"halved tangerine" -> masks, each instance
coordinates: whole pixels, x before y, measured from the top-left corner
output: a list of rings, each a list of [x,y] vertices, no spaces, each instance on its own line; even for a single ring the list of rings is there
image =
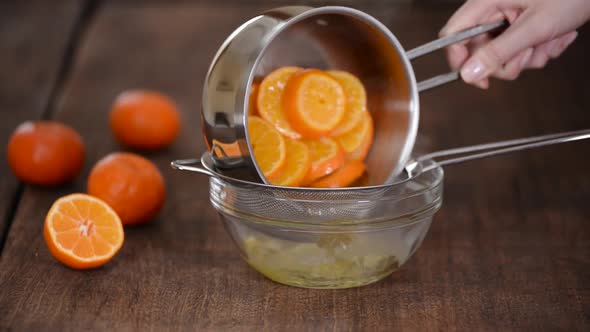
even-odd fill
[[[50,209],[46,217],[44,229],[44,237],[51,254],[60,262],[74,269],[87,269],[101,266],[110,260],[120,249],[124,241],[124,233],[122,223],[117,214],[107,203],[95,197],[84,194],[71,194],[57,200]]]
[[[250,144],[253,151],[255,160],[263,174],[269,181],[278,175],[285,164],[286,158],[286,147],[285,140],[278,130],[267,121],[257,116],[249,116],[248,121],[248,131],[250,140]]]
[[[357,77],[350,73],[343,71],[334,70],[326,72],[338,81],[344,90],[346,97],[346,109],[343,117],[337,127],[333,130],[331,134],[337,136],[345,133],[351,130],[362,120],[363,114],[366,110],[367,98],[366,91],[361,81]]]
[[[301,184],[304,185],[308,185],[313,182],[322,177],[332,173],[342,166],[345,161],[345,156],[344,152],[338,143],[332,139],[327,137],[317,140],[308,140],[304,141],[307,145],[310,151],[311,161],[311,166]]]
[[[305,138],[319,138],[328,134],[335,129],[342,119],[344,115],[346,106],[346,97],[343,89],[336,79],[320,70],[312,69],[297,72],[291,76],[285,88],[283,97],[284,109],[291,126]]]
[[[287,186],[299,186],[309,170],[311,163],[310,151],[307,145],[301,141],[288,138],[285,139],[287,153],[286,164],[278,176],[269,181],[274,185]]]
[[[372,118],[369,112],[364,112],[360,123],[356,125],[353,129],[346,133],[335,138],[342,147],[346,153],[348,160],[364,160],[366,157],[369,151],[373,141],[374,131],[374,127]]]
[[[297,131],[293,129],[289,122],[283,109],[283,93],[288,80],[295,73],[303,69],[298,67],[282,67],[272,72],[263,79],[258,89],[257,108],[259,115],[276,127],[278,131],[284,135],[294,139],[298,139],[302,137]]]

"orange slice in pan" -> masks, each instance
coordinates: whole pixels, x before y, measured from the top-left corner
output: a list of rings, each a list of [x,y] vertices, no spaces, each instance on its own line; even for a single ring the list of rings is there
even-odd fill
[[[298,139],[302,137],[298,132],[294,130],[288,121],[285,113],[283,109],[283,92],[288,81],[291,76],[302,69],[298,67],[282,67],[272,72],[263,79],[258,89],[257,105],[257,109],[260,116],[272,124],[281,134],[294,139]]]
[[[346,97],[343,89],[339,82],[331,76],[319,70],[311,69],[298,72],[292,75],[287,83],[283,97],[284,109],[291,126],[305,138],[319,138],[328,134],[338,125],[343,118],[346,106]]]
[[[349,160],[364,160],[368,153],[373,142],[374,130],[373,122],[369,112],[364,112],[361,121],[353,129],[346,133],[336,137],[336,139],[346,153]]]
[[[358,160],[354,160],[349,162],[333,173],[324,177],[317,181],[309,185],[314,188],[341,188],[349,186],[362,176],[366,169],[365,165],[362,161]]]
[[[350,73],[343,71],[335,71],[328,71],[327,73],[336,79],[342,87],[346,96],[346,109],[343,117],[341,121],[331,134],[337,136],[345,133],[353,129],[363,118],[363,114],[366,110],[367,98],[365,89],[361,81],[357,77]]]
[[[254,155],[255,160],[263,174],[269,181],[278,175],[285,165],[286,159],[286,147],[285,140],[281,134],[267,121],[257,116],[250,116],[248,119],[248,129],[250,142]]]
[[[311,161],[309,149],[306,144],[298,140],[286,138],[285,140],[286,144],[287,156],[286,164],[278,176],[269,181],[274,185],[287,186],[299,186],[306,175],[310,167]]]
[[[308,185],[313,182],[322,177],[332,173],[342,166],[345,161],[345,156],[344,152],[340,146],[335,140],[326,137],[318,140],[309,140],[305,141],[310,151],[311,157],[311,164],[310,168],[301,184],[304,185]]]

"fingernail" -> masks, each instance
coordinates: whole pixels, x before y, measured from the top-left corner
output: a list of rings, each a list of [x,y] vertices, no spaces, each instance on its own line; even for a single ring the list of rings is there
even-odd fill
[[[551,54],[555,54],[555,56],[559,55],[562,52],[570,45],[571,45],[578,35],[577,31],[575,31],[575,32],[567,36],[567,38],[553,46],[551,50]]]
[[[480,60],[476,58],[472,58],[462,67],[461,71],[461,75],[463,79],[467,82],[475,82],[480,80],[484,78],[486,74],[486,69],[484,65]]]
[[[564,49],[568,47],[571,43],[572,44],[577,37],[578,36],[578,32],[577,31],[573,31],[575,32],[573,33],[564,40],[562,48]]]
[[[485,90],[489,88],[489,81],[486,79],[479,81],[474,83],[478,88],[483,89]]]
[[[533,53],[533,49],[531,48],[530,48],[526,50],[526,52],[522,58],[519,65],[520,68],[525,68],[528,64],[531,58]]]

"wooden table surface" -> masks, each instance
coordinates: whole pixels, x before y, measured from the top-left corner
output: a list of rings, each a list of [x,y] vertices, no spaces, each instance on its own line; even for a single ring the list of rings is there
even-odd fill
[[[205,149],[199,122],[202,83],[212,56],[226,36],[241,23],[263,10],[289,3],[281,0],[241,1],[41,1],[4,1],[0,8],[0,154],[5,155],[5,145],[12,130],[23,120],[54,119],[70,124],[82,134],[88,150],[83,174],[73,183],[53,190],[20,184],[10,173],[4,156],[0,161],[0,330],[195,330],[415,330],[419,331],[442,330],[590,330],[590,142],[580,142],[472,162],[446,168],[445,201],[418,253],[400,270],[381,282],[365,287],[346,290],[309,290],[283,286],[269,281],[245,265],[208,202],[208,182],[205,177],[175,172],[167,166],[172,159],[196,156]],[[42,237],[44,217],[51,204],[62,194],[85,191],[85,179],[91,166],[106,153],[123,149],[114,142],[107,125],[107,113],[115,95],[126,88],[158,89],[174,97],[182,111],[183,127],[179,139],[167,150],[149,155],[166,177],[168,198],[165,207],[153,224],[127,229],[125,245],[112,262],[99,269],[82,272],[65,268],[51,257]],[[584,27],[575,45],[543,71],[530,71],[514,82],[494,82],[487,92],[456,83],[422,94],[418,149],[425,151],[560,131],[590,128],[590,27]],[[393,5],[385,1],[310,1],[317,4],[336,3],[357,7],[379,18],[409,49],[433,38],[457,5]],[[419,78],[447,70],[442,52],[414,62]]]

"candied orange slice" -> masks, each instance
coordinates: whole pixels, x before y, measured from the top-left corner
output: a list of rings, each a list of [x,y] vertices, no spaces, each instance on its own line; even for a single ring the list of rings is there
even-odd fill
[[[328,134],[338,125],[344,116],[346,105],[346,97],[343,88],[335,78],[319,70],[311,69],[298,72],[292,75],[288,82],[283,95],[284,109],[291,126],[305,138],[319,138]]]
[[[283,109],[283,92],[288,81],[291,76],[302,69],[298,67],[282,67],[272,72],[263,79],[258,89],[257,106],[259,115],[276,127],[278,131],[284,135],[294,139],[298,139],[302,137],[298,132],[294,130],[288,121],[285,113]]]
[[[257,101],[259,88],[260,84],[255,82],[254,82],[251,87],[249,98],[248,113],[250,115],[256,115],[258,114],[257,107]]]
[[[345,156],[344,152],[340,146],[335,140],[326,137],[318,140],[306,140],[305,142],[310,150],[311,162],[310,168],[302,182],[302,185],[307,185],[326,175],[330,174],[335,171],[343,165],[345,161]]]
[[[253,151],[255,160],[263,174],[269,181],[278,175],[285,164],[286,160],[286,147],[285,140],[278,130],[267,121],[257,116],[249,116],[248,121],[248,130],[251,147]]]
[[[311,163],[311,158],[309,149],[306,144],[300,141],[287,138],[285,140],[287,153],[286,164],[278,176],[271,180],[269,180],[273,185],[288,186],[299,186],[309,170]]]
[[[314,188],[341,188],[349,186],[353,183],[363,175],[366,169],[365,165],[362,161],[358,160],[354,160],[347,163],[339,169],[332,173],[309,185]]]
[[[331,134],[337,136],[345,133],[351,130],[362,120],[363,114],[366,110],[367,98],[366,91],[361,81],[357,77],[350,73],[343,71],[334,70],[326,72],[336,79],[342,87],[346,96],[346,109],[343,117],[341,121]]]
[[[44,235],[46,243],[51,253],[58,261],[74,269],[87,269],[101,266],[108,262],[120,249],[124,241],[124,233],[122,223],[115,211],[105,202],[95,197],[84,194],[71,194],[58,199],[51,207],[46,217],[44,229]]]
[[[352,160],[364,160],[366,157],[369,151],[373,141],[374,128],[372,119],[369,112],[364,112],[360,123],[356,125],[353,129],[346,133],[336,137],[337,142],[341,145],[347,155],[347,159]]]

